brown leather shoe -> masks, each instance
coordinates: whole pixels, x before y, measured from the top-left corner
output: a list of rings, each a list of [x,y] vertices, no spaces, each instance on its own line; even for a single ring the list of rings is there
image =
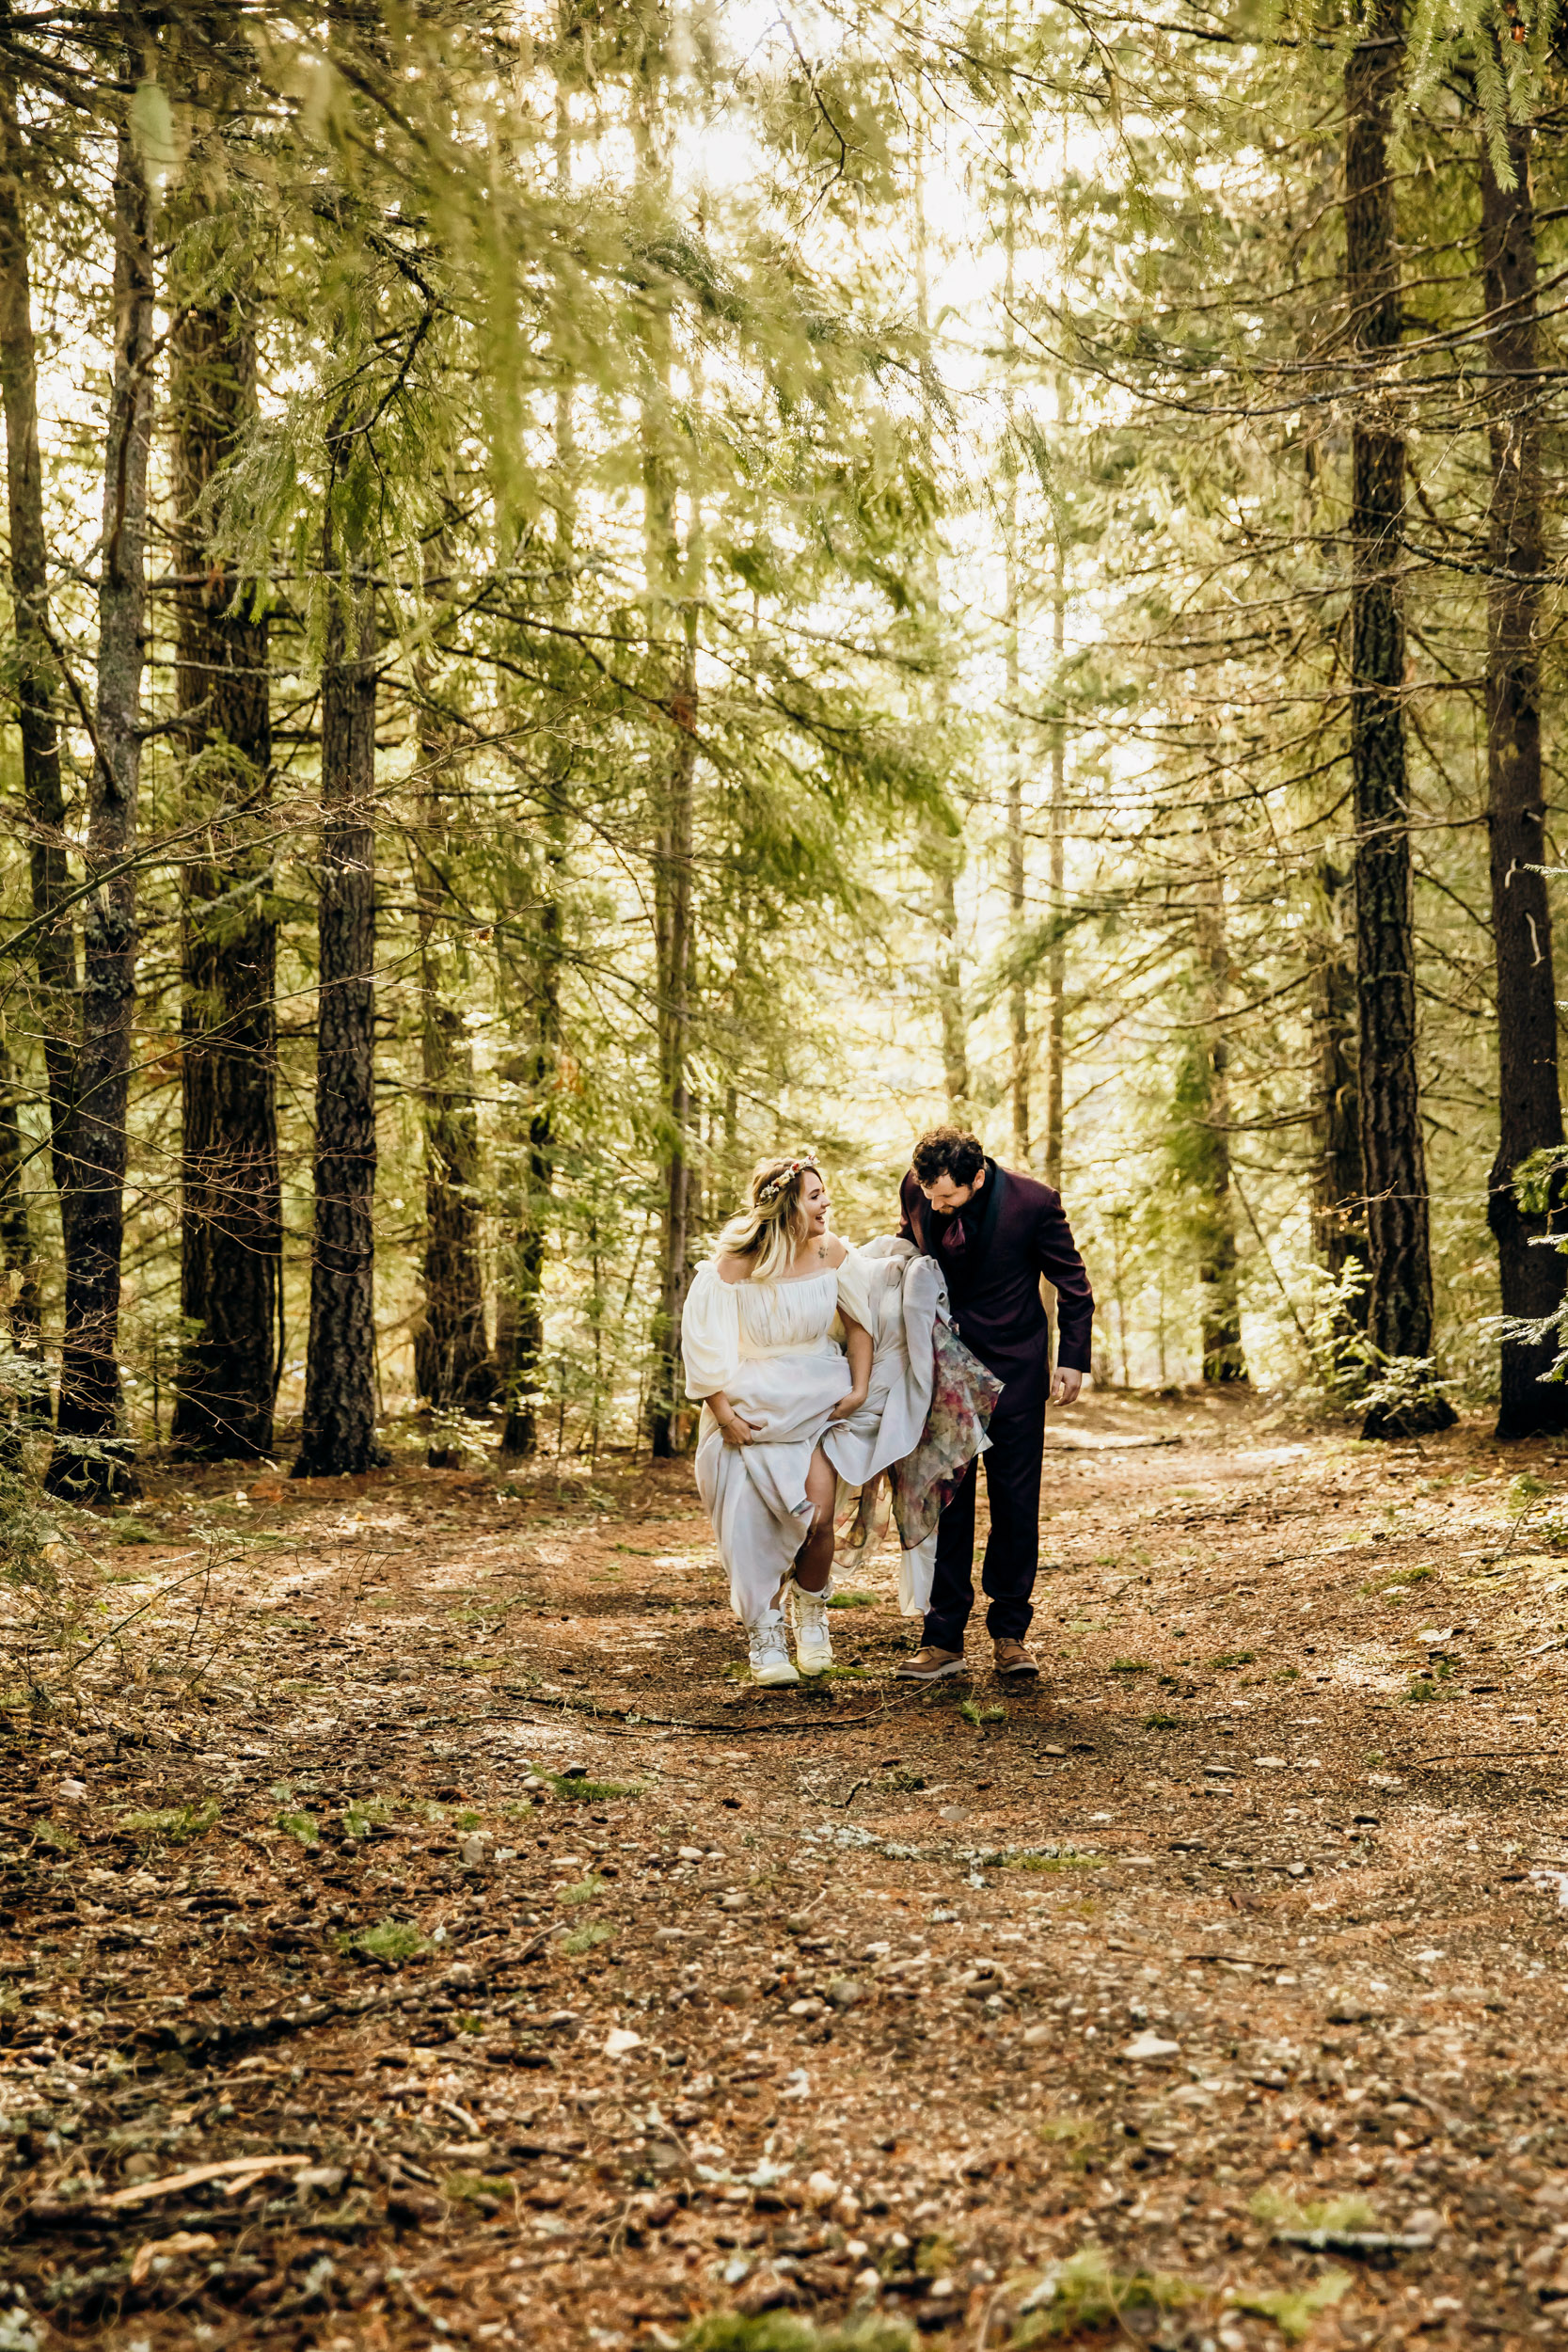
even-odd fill
[[[1022,1642],[1015,1639],[997,1639],[993,1644],[994,1671],[997,1676],[1013,1678],[1038,1678],[1039,1668]]]
[[[926,1683],[967,1673],[962,1654],[924,1645],[915,1655],[903,1661],[895,1670],[895,1677]]]

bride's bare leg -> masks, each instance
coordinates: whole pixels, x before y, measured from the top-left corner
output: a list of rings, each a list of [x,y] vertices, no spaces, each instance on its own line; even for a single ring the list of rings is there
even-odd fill
[[[821,1591],[830,1581],[834,1558],[833,1513],[837,1485],[836,1473],[820,1449],[815,1450],[806,1478],[806,1492],[813,1510],[812,1528],[794,1563],[794,1581],[803,1591]]]

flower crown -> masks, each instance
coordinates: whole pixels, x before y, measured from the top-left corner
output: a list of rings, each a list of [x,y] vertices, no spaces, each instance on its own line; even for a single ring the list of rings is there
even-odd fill
[[[790,1160],[785,1168],[772,1176],[759,1190],[756,1196],[757,1205],[768,1203],[788,1185],[803,1171],[809,1168],[818,1173],[815,1156],[808,1152],[802,1156]]]

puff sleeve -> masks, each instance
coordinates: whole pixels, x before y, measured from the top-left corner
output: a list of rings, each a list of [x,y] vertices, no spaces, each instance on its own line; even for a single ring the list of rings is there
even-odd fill
[[[734,1381],[739,1366],[739,1311],[736,1286],[724,1282],[711,1260],[698,1269],[684,1305],[681,1327],[681,1343],[689,1396],[697,1400],[726,1389]]]
[[[877,1308],[873,1297],[871,1270],[854,1248],[850,1247],[837,1270],[838,1302],[841,1312],[847,1314],[875,1337],[878,1327]]]

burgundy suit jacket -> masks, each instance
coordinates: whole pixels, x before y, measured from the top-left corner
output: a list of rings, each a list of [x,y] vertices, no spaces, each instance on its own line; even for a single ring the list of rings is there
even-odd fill
[[[1094,1296],[1057,1192],[1031,1177],[1006,1169],[989,1160],[983,1200],[996,1188],[975,1236],[957,1264],[935,1248],[930,1208],[911,1170],[902,1182],[900,1234],[941,1263],[947,1277],[955,1322],[964,1344],[1006,1384],[997,1408],[998,1416],[1037,1408],[1047,1392],[1050,1371],[1049,1322],[1038,1289],[1041,1275],[1054,1286],[1057,1298],[1059,1367],[1088,1372]]]

